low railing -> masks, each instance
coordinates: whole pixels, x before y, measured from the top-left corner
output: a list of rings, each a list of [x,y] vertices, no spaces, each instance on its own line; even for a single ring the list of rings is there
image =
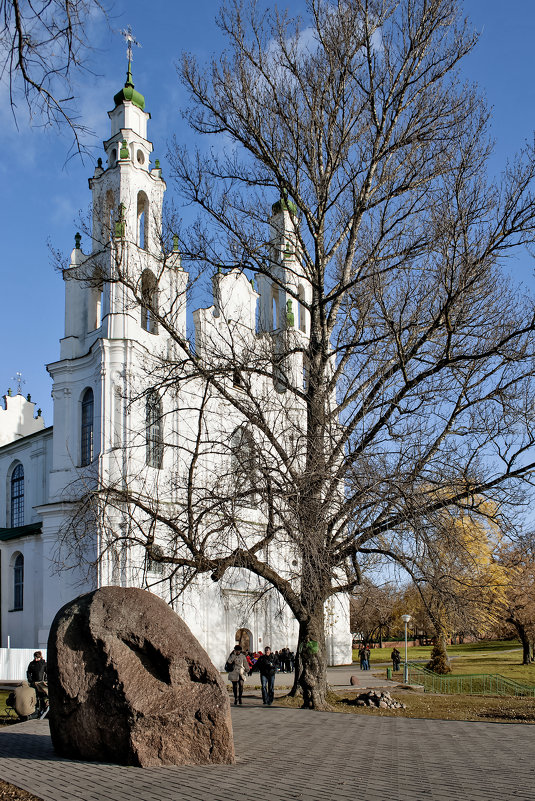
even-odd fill
[[[414,684],[423,685],[425,692],[448,694],[493,695],[505,695],[535,697],[535,686],[528,685],[505,677],[500,674],[467,674],[463,675],[447,674],[437,674],[418,664],[408,662],[408,684]]]

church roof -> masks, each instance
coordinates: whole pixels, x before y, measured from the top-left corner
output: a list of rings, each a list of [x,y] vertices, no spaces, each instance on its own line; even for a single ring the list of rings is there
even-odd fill
[[[42,528],[42,522],[38,522],[16,527],[0,528],[0,541],[5,541],[29,535],[37,535],[41,534]]]
[[[282,196],[277,202],[272,205],[272,214],[275,215],[285,210],[289,211],[293,215],[298,215],[298,209],[295,203],[286,197]]]
[[[136,90],[135,90],[132,76],[131,63],[129,60],[126,81],[124,86],[114,97],[115,106],[118,106],[126,100],[130,101],[142,110],[144,110],[145,104],[145,99],[143,95]]]

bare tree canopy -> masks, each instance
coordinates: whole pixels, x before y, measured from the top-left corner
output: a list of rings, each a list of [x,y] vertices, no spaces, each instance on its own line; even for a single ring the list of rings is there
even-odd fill
[[[392,639],[392,630],[401,626],[400,619],[401,612],[402,590],[389,583],[381,585],[375,584],[364,578],[362,582],[352,593],[350,608],[351,618],[351,633],[359,634],[363,642],[378,640],[381,648],[383,638]]]
[[[512,629],[522,643],[523,655],[523,664],[529,664],[534,660],[535,638],[535,559],[533,533],[518,542],[503,548],[500,561],[506,572],[507,580],[504,584],[504,597],[501,605],[502,613],[502,618]]]
[[[86,130],[79,120],[76,112],[71,80],[73,74],[83,69],[90,46],[88,39],[88,23],[98,15],[105,16],[105,4],[98,0],[4,0],[0,0],[0,79],[8,86],[10,103],[16,117],[20,102],[26,103],[32,121],[39,124],[65,124],[71,129],[78,151],[81,146],[79,137]]]
[[[533,419],[535,322],[533,301],[513,286],[503,270],[505,256],[534,242],[534,150],[528,145],[496,184],[488,179],[488,114],[475,88],[460,84],[457,66],[477,43],[455,0],[309,0],[303,23],[237,0],[224,6],[219,19],[229,47],[206,68],[185,54],[180,73],[192,100],[186,116],[196,133],[224,139],[219,151],[174,149],[173,171],[183,198],[199,208],[199,221],[180,237],[181,251],[192,265],[232,268],[284,297],[273,320],[260,319],[256,337],[247,341],[236,317],[217,318],[222,343],[199,338],[194,349],[176,322],[177,310],[151,304],[121,254],[128,236],[121,228],[113,246],[112,270],[104,265],[100,274],[124,285],[132,304],[147,308],[174,346],[146,356],[152,384],[169,405],[162,407],[164,449],[176,449],[180,466],[172,478],[149,483],[107,479],[99,487],[107,509],[128,510],[132,523],[114,536],[148,549],[150,558],[166,562],[185,585],[201,573],[221,581],[233,570],[249,571],[280,594],[300,623],[301,684],[306,706],[325,705],[325,602],[359,584],[363,563],[377,556],[405,567],[416,555],[426,526],[439,530],[443,510],[486,521],[490,505],[503,520],[528,497],[535,465]],[[222,441],[206,434],[225,416],[248,433]],[[177,407],[187,417],[178,439],[170,420]],[[261,515],[254,525],[245,524],[244,506]],[[277,553],[292,553],[296,568],[276,558]],[[266,220],[282,220],[269,235]]]

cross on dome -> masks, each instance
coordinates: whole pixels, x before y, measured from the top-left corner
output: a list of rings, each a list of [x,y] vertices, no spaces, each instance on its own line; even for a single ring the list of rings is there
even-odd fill
[[[141,45],[135,38],[132,33],[131,25],[129,25],[124,29],[119,32],[123,37],[127,43],[127,58],[129,63],[133,61],[132,45],[136,45],[137,47],[141,47]]]
[[[131,101],[142,110],[144,110],[145,102],[144,97],[134,89],[134,85],[131,66],[133,57],[132,50],[132,44],[141,47],[141,45],[135,38],[132,33],[132,29],[129,24],[127,27],[119,32],[124,38],[127,43],[127,54],[128,64],[126,81],[122,90],[114,96],[116,106],[126,100]]]

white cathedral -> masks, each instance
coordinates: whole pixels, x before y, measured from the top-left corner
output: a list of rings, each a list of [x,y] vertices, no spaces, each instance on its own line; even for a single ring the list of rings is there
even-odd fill
[[[108,584],[144,587],[163,596],[184,620],[220,669],[237,640],[252,651],[297,646],[298,624],[278,593],[268,592],[249,574],[236,569],[217,583],[208,575],[195,578],[177,593],[177,571],[167,580],[168,566],[146,558],[144,549],[109,547],[98,525],[80,544],[89,553],[85,564],[61,555],[60,541],[72,522],[73,489],[98,479],[133,487],[141,482],[147,497],[158,497],[170,509],[185,483],[178,478],[191,466],[192,443],[198,436],[199,408],[203,405],[203,442],[199,455],[204,492],[219,492],[232,438],[243,429],[235,408],[216,397],[209,397],[198,377],[193,382],[183,381],[159,396],[150,388],[151,360],[175,352],[166,328],[154,321],[154,305],[186,340],[186,275],[177,248],[163,257],[160,240],[165,185],[158,160],[151,166],[152,143],[147,139],[148,115],[142,95],[134,89],[129,65],[126,84],[114,98],[110,138],[104,142],[107,166],[100,161],[89,181],[93,208],[91,253],[83,253],[79,235],[65,277],[65,333],[60,342],[59,359],[46,366],[52,379],[54,424],[48,427],[28,395],[7,393],[0,414],[0,563],[1,592],[0,643],[3,648],[46,648],[50,625],[59,607],[80,594]],[[213,275],[213,306],[194,311],[196,355],[201,359],[237,350],[254,354],[258,343],[275,342],[281,336],[307,337],[306,311],[298,302],[294,321],[283,286],[291,283],[292,297],[308,298],[309,288],[299,268],[290,203],[276,202],[269,222],[271,257],[277,281],[258,275],[257,290],[238,268]],[[326,644],[329,664],[351,663],[348,597],[341,593],[326,605]],[[274,426],[285,420],[301,431],[304,413],[268,376],[258,380],[256,391],[271,406]],[[298,582],[298,564],[288,544],[283,542],[265,557]],[[262,527],[261,513],[251,503],[244,516],[244,530]],[[297,353],[288,366],[290,380],[303,381],[303,365]],[[119,266],[127,280],[98,282],[98,275],[112,275]],[[124,525],[120,513],[110,509],[107,522],[119,529]],[[129,288],[137,288],[151,300],[144,305],[135,302]],[[233,376],[228,391],[240,392],[240,376]]]

